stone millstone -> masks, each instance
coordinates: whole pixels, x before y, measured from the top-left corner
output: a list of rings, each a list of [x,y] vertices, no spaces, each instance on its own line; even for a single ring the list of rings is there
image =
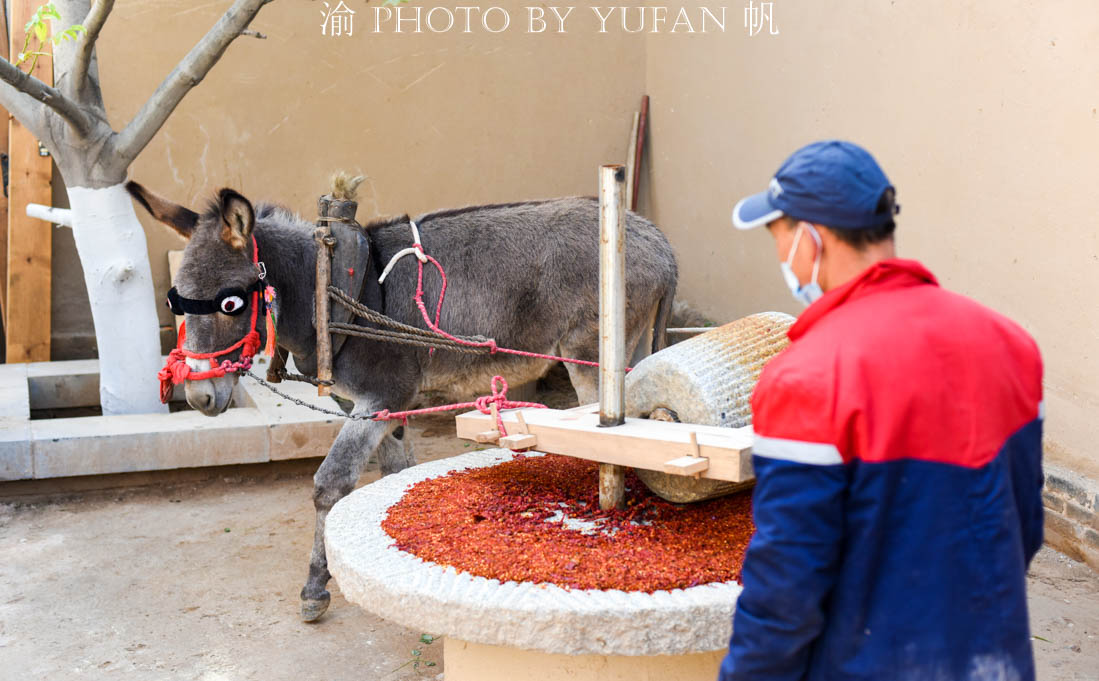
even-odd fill
[[[415,631],[427,632],[475,643],[568,655],[644,656],[684,655],[722,650],[728,645],[734,608],[742,588],[735,581],[711,583],[683,589],[649,592],[567,589],[553,584],[491,580],[421,559],[399,549],[381,526],[391,506],[399,502],[409,487],[424,480],[457,471],[497,465],[515,458],[509,450],[491,449],[428,462],[385,477],[355,491],[337,503],[326,518],[325,541],[329,568],[345,598],[369,611]],[[639,675],[635,678],[670,678]]]
[[[777,312],[765,312],[748,316],[667,348],[642,360],[626,377],[627,416],[735,428],[751,425],[750,399],[764,365],[788,345],[787,331],[795,319],[789,315]],[[638,477],[658,496],[676,503],[686,503],[705,500],[743,489],[753,483],[735,483],[673,475],[657,471],[637,469]]]

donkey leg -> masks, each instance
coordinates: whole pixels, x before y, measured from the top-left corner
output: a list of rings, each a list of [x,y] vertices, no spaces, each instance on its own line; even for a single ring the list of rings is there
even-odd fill
[[[387,475],[398,472],[417,464],[410,443],[407,439],[407,429],[403,426],[399,426],[384,438],[378,448],[378,459],[382,475]]]
[[[354,420],[346,422],[329,452],[315,474],[313,499],[316,512],[315,533],[307,580],[301,592],[301,619],[306,622],[313,622],[320,618],[328,608],[331,596],[325,587],[331,576],[327,568],[324,540],[326,517],[334,504],[352,491],[371,454],[386,437],[393,427],[393,423]]]
[[[594,368],[570,363],[565,363],[568,374],[580,405],[590,404],[598,401],[599,397],[598,390],[598,370]],[[567,351],[562,350],[563,356],[569,356]]]
[[[654,342],[656,318],[658,311],[657,306],[654,306],[650,313],[644,318],[644,322],[640,329],[640,334],[636,341],[635,347],[629,350],[630,361],[629,365],[634,366],[642,360],[652,354]]]

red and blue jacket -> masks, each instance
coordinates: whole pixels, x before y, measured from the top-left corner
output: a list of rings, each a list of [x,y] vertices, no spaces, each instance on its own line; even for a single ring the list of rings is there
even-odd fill
[[[721,667],[721,681],[1033,681],[1034,671],[1025,592],[1025,570],[1042,543],[1042,363],[1034,340],[1015,323],[965,297],[940,289],[933,275],[917,262],[894,259],[877,263],[808,307],[788,332],[792,344],[765,367],[752,398],[756,484],[753,511],[757,529],[746,554],[729,652]]]

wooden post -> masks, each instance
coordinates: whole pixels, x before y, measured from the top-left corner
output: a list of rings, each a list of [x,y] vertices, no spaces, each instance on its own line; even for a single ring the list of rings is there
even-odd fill
[[[634,184],[634,179],[637,169],[635,165],[638,131],[640,116],[640,112],[635,112],[633,115],[628,143],[626,161],[626,170],[625,193],[624,207],[630,209],[635,205],[633,198]]]
[[[626,174],[624,165],[603,165],[600,169],[600,319],[599,386],[600,404],[599,423],[601,427],[613,427],[625,423],[625,215],[624,194]],[[599,470],[599,496],[601,509],[622,508],[625,500],[625,470],[622,466],[601,463]]]
[[[649,95],[643,95],[637,130],[633,161],[632,182],[628,207],[632,211],[636,211],[638,202],[642,164],[649,108]]]
[[[317,341],[317,377],[319,381],[332,381],[332,355],[331,336],[329,330],[329,297],[328,288],[331,277],[331,232],[329,223],[324,218],[328,217],[330,202],[328,195],[319,198],[318,207],[320,219],[313,235],[317,244],[316,263],[315,315],[315,325]],[[318,385],[318,395],[322,396],[331,395],[330,385]]]
[[[7,329],[7,300],[8,234],[7,225],[8,199],[7,172],[5,168],[3,190],[0,194],[0,323]],[[0,106],[0,113],[3,117],[0,121],[0,150],[7,154],[9,149],[9,126],[7,122],[11,115]],[[6,12],[0,11],[0,34],[8,35]],[[0,58],[9,59],[9,44],[0,39]]]
[[[52,175],[51,157],[40,154],[39,141],[14,118],[10,118],[9,143],[9,190],[7,232],[7,280],[5,313],[6,360],[12,362],[48,361],[50,357],[50,313],[52,225],[26,215],[26,206],[30,203],[52,205],[51,179]],[[18,54],[22,49],[25,36],[24,26],[39,4],[39,0],[11,0],[11,42],[9,54]],[[48,84],[52,84],[52,58],[41,57],[32,75]]]

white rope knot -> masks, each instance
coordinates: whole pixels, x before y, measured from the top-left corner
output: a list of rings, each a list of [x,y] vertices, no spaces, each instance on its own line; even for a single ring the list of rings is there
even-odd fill
[[[402,250],[395,254],[387,264],[379,278],[379,283],[384,283],[384,281],[398,261],[408,255],[413,255],[422,263],[428,263],[427,257],[424,253],[418,229],[414,221],[410,219],[409,222],[412,232],[413,238],[413,246]]]

